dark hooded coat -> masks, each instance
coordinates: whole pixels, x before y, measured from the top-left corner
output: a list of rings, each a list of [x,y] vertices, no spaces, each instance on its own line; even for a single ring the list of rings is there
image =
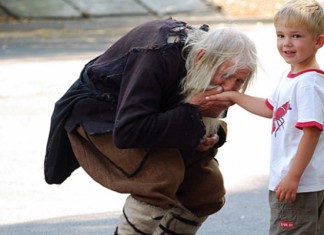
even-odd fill
[[[86,64],[79,78],[55,105],[51,121],[50,131],[47,145],[44,166],[46,182],[50,184],[61,184],[79,165],[73,153],[67,134],[75,129],[78,125],[82,125],[88,135],[98,135],[110,132],[113,136],[115,145],[120,148],[175,148],[180,149],[185,159],[194,156],[194,150],[205,133],[205,129],[197,106],[183,103],[180,93],[180,82],[186,76],[185,62],[182,51],[189,27],[183,22],[168,19],[166,20],[155,20],[136,27],[121,38],[101,55]],[[225,133],[220,129],[220,146],[225,140]],[[170,42],[170,37],[175,40]]]

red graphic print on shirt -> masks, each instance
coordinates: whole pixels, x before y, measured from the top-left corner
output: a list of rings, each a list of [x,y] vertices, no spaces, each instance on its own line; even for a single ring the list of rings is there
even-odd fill
[[[272,133],[275,133],[275,135],[282,126],[283,129],[285,121],[284,118],[284,117],[288,111],[288,110],[292,110],[291,109],[289,102],[290,101],[288,101],[280,107],[276,109],[273,116],[272,129]]]

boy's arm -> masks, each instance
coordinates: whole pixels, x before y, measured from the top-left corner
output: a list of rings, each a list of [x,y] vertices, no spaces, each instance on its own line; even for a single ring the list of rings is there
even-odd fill
[[[267,106],[264,98],[255,97],[243,94],[239,92],[233,91],[227,91],[229,92],[224,92],[219,94],[213,95],[206,97],[207,100],[215,100],[220,101],[229,100],[237,104],[244,109],[252,113],[263,117],[270,118],[272,117],[272,110]]]
[[[304,133],[300,142],[294,159],[291,166],[287,174],[275,188],[276,194],[278,200],[287,202],[290,200],[294,201],[296,199],[296,195],[300,179],[311,159],[313,155],[321,134],[321,130],[316,127],[304,127],[303,129]]]

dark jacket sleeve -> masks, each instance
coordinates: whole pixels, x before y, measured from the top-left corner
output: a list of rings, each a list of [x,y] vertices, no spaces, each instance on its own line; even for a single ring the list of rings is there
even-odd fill
[[[149,51],[141,50],[137,51],[135,50],[130,53],[126,65],[118,103],[115,127],[113,135],[115,143],[119,148],[143,148],[166,147],[184,149],[193,149],[198,145],[205,132],[205,129],[199,112],[197,107],[189,104],[179,104],[179,82],[183,75],[183,71],[184,65],[180,53],[180,49],[151,50]]]

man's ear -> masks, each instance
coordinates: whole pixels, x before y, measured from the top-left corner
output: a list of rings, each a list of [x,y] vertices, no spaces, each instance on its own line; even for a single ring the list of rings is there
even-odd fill
[[[206,52],[205,49],[200,49],[195,56],[194,62],[197,63],[198,63],[205,53]]]
[[[319,36],[318,37],[316,41],[316,49],[317,49],[321,48],[324,44],[324,34],[323,34]]]

